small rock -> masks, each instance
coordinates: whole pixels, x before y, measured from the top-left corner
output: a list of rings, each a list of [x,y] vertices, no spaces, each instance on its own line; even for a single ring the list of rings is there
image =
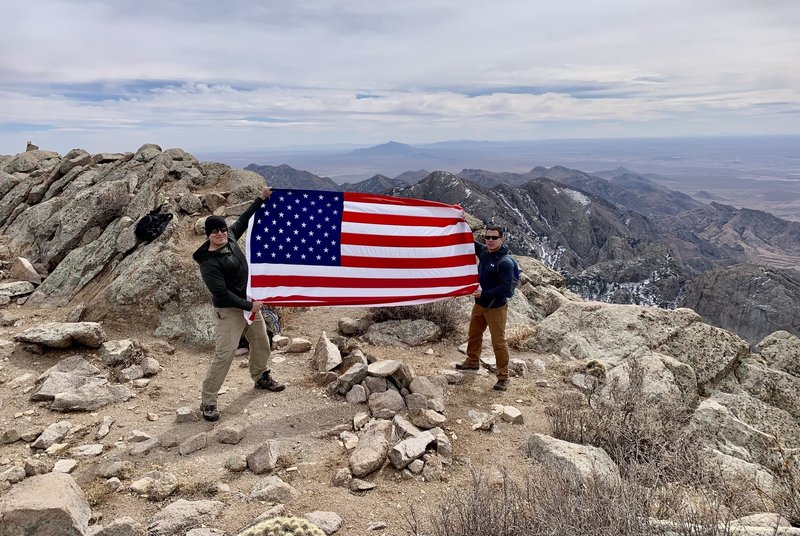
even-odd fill
[[[178,450],[181,455],[188,455],[206,447],[207,443],[207,435],[204,431],[188,438],[182,443],[180,445]]]
[[[152,437],[134,444],[128,451],[129,455],[134,456],[139,456],[144,455],[148,453],[155,448],[161,445],[161,439],[158,437]]]
[[[350,482],[349,487],[350,491],[357,492],[363,492],[371,490],[377,486],[373,483],[357,478],[353,478]]]
[[[246,429],[244,425],[238,424],[228,424],[218,429],[216,433],[216,438],[218,442],[226,444],[237,444],[246,436]]]
[[[189,407],[183,407],[177,408],[176,413],[176,422],[178,423],[195,422],[199,421],[199,416],[198,412],[193,409]]]
[[[61,459],[56,462],[53,467],[52,472],[59,473],[64,473],[68,474],[72,472],[76,467],[78,462],[73,459]]]
[[[104,416],[102,419],[98,429],[95,435],[96,439],[101,439],[108,435],[111,426],[114,422],[114,418],[110,416]]]
[[[113,477],[106,480],[104,484],[108,489],[114,492],[117,492],[122,490],[124,486],[120,479],[116,477]]]
[[[246,456],[242,455],[234,455],[227,459],[225,463],[225,468],[232,472],[240,472],[244,471],[247,467],[247,460]]]

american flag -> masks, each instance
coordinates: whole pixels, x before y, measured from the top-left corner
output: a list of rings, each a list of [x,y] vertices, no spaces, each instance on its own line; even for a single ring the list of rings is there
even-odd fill
[[[359,193],[285,189],[276,189],[251,219],[247,233],[246,250],[249,271],[248,294],[250,298],[281,306],[382,306],[419,304],[472,293],[479,286],[472,234],[461,216],[462,207],[430,201]]]

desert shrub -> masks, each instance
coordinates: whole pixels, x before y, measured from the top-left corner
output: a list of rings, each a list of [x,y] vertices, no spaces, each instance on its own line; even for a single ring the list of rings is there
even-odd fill
[[[526,341],[536,332],[536,325],[524,325],[507,331],[506,338],[508,346],[516,350],[522,351],[526,349],[525,346]]]
[[[776,506],[776,511],[786,518],[793,526],[800,527],[800,453],[795,449],[791,452],[783,446],[779,444],[776,449],[779,455],[779,461],[775,463],[775,466],[770,468],[777,477],[781,485],[773,499]]]
[[[656,402],[648,398],[643,388],[644,369],[634,358],[629,361],[629,383],[623,386],[614,381],[609,385],[604,383],[605,375],[597,373],[589,391],[582,394],[575,392],[562,394],[557,404],[547,408],[546,414],[553,436],[566,441],[602,447],[617,464],[623,479],[650,489],[652,513],[658,519],[678,520],[691,535],[701,519],[721,523],[735,512],[765,511],[770,505],[753,481],[745,479],[730,480],[723,477],[721,469],[708,461],[700,431],[688,425],[694,409],[684,402],[664,400]]]
[[[654,508],[652,491],[633,482],[624,480],[617,482],[600,479],[592,479],[582,482],[557,469],[535,464],[518,483],[505,473],[501,482],[493,486],[481,474],[474,473],[470,486],[454,490],[439,503],[426,508],[412,507],[409,517],[409,533],[414,536],[543,536],[562,535],[623,536],[662,535],[671,534],[675,536],[724,536],[732,534],[722,517],[710,515],[704,510],[687,509],[679,520],[662,524],[651,521]]]
[[[406,320],[423,319],[437,324],[442,330],[443,336],[445,337],[455,332],[459,326],[464,325],[468,320],[462,309],[456,306],[453,300],[448,299],[420,305],[372,308],[368,319],[372,322],[381,322],[391,320]]]
[[[656,479],[651,484],[659,484],[668,481],[674,483],[703,480],[704,467],[699,433],[687,426],[693,412],[692,407],[680,402],[663,400],[656,403],[649,400],[643,388],[644,368],[634,359],[629,359],[629,383],[622,387],[616,378],[605,389],[603,378],[592,383],[593,389],[583,397],[565,396],[555,405],[547,408],[547,417],[554,437],[571,442],[602,447],[618,465],[623,476],[634,471],[642,478]],[[642,466],[648,469],[642,472]]]

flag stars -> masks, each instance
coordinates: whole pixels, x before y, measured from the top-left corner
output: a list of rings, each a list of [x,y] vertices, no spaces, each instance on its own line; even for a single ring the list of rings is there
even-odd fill
[[[280,263],[300,265],[335,265],[339,263],[342,204],[343,195],[329,192],[295,191],[282,190],[275,192],[259,211],[253,221],[254,229],[250,230],[252,262],[263,263]]]

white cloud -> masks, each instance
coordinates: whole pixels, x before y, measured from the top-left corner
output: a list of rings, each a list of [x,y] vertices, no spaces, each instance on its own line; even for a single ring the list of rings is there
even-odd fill
[[[17,151],[22,139],[32,138],[59,151],[80,145],[90,150],[132,150],[121,145],[137,140],[208,150],[244,145],[255,148],[279,144],[339,142],[377,143],[402,136],[411,142],[458,138],[498,139],[600,135],[681,135],[727,133],[800,133],[800,76],[795,63],[800,54],[800,2],[768,0],[674,0],[535,3],[521,0],[498,2],[440,0],[395,2],[343,1],[277,2],[196,0],[187,2],[46,0],[28,5],[9,3],[4,8],[4,32],[0,34],[0,58],[0,153]]]

